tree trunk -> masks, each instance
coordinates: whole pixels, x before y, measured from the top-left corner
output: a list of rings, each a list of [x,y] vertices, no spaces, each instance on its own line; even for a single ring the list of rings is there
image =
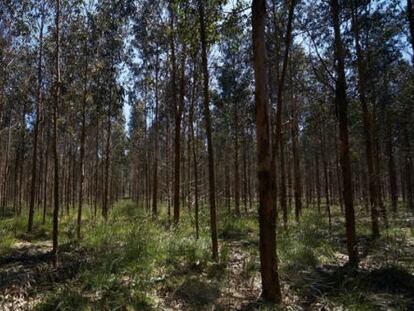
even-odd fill
[[[180,142],[181,126],[181,117],[179,111],[177,100],[176,87],[176,60],[175,49],[174,18],[175,15],[172,6],[170,6],[170,18],[171,34],[170,38],[171,60],[171,71],[172,103],[173,107],[175,124],[174,147],[174,185],[173,208],[173,214],[174,224],[177,225],[179,221],[180,215],[180,176],[181,154]]]
[[[235,150],[234,157],[234,186],[235,206],[235,210],[236,216],[240,217],[241,214],[240,209],[240,183],[239,160],[239,125],[238,127],[239,119],[238,106],[235,102],[234,107],[235,108],[234,115],[234,152]]]
[[[209,106],[210,102],[209,97],[209,74],[208,67],[207,46],[206,29],[204,13],[204,0],[199,0],[198,5],[200,21],[201,56],[202,56],[203,86],[203,103],[205,123],[207,139],[208,159],[208,168],[209,190],[210,216],[211,235],[212,243],[212,256],[213,260],[218,262],[218,243],[217,236],[216,213],[216,201],[215,178],[214,155],[212,135],[210,110]]]
[[[59,168],[58,141],[58,112],[60,100],[60,86],[61,82],[60,77],[60,64],[59,66],[60,58],[60,0],[56,0],[56,15],[55,19],[56,29],[56,47],[55,68],[56,72],[55,83],[55,94],[53,112],[53,144],[54,166],[54,199],[53,222],[53,233],[52,231],[53,249],[52,251],[53,255],[53,263],[55,267],[58,265],[58,228],[59,206]]]
[[[196,239],[199,239],[199,200],[198,177],[198,166],[197,151],[195,139],[194,122],[194,103],[195,99],[196,81],[196,71],[194,68],[193,78],[192,93],[193,91],[189,115],[189,123],[190,131],[191,145],[193,161],[194,185],[194,189],[195,211],[194,209],[195,217],[195,227]]]
[[[78,210],[77,223],[77,237],[79,241],[81,238],[81,228],[82,216],[83,194],[83,187],[85,175],[84,171],[85,169],[84,161],[85,155],[85,148],[86,126],[86,113],[87,87],[88,75],[87,42],[85,42],[85,50],[86,56],[84,78],[84,84],[83,97],[81,111],[81,128],[80,143],[79,176]]]
[[[288,221],[288,216],[286,190],[286,176],[285,157],[284,140],[283,133],[280,140],[279,154],[280,152],[279,158],[280,156],[280,209],[282,210],[283,216],[283,222],[285,230],[287,229]]]
[[[294,180],[294,188],[295,208],[295,212],[296,222],[300,223],[299,222],[302,211],[302,180],[300,164],[300,159],[298,149],[299,140],[298,139],[298,120],[296,103],[296,99],[293,99],[292,115],[292,119],[293,119],[291,128],[292,134],[292,152],[293,158]],[[309,191],[308,193],[307,199],[309,203]]]
[[[335,104],[338,111],[339,126],[341,147],[340,150],[340,160],[342,171],[343,195],[345,210],[347,245],[350,266],[355,267],[358,265],[358,255],[355,224],[355,215],[353,203],[352,173],[351,169],[348,130],[348,119],[346,91],[345,65],[343,44],[341,36],[340,26],[340,8],[338,0],[330,0],[333,28],[334,26],[334,39],[335,59],[337,75],[335,90]]]
[[[108,105],[107,119],[106,138],[105,154],[104,177],[104,189],[103,194],[102,211],[102,215],[106,223],[108,216],[108,208],[109,202],[108,204],[109,184],[109,170],[110,164],[111,142],[111,131],[112,125],[111,118],[112,110],[111,112],[112,100],[112,90]]]
[[[265,21],[266,15],[265,0],[253,0],[252,5],[252,26],[253,56],[255,80],[255,103],[257,147],[257,162],[259,205],[260,252],[262,288],[262,297],[267,300],[279,303],[281,300],[281,292],[279,283],[277,258],[276,251],[276,227],[275,210],[273,202],[274,197],[272,191],[274,188],[272,175],[272,160],[269,121],[269,117],[267,109],[266,86],[265,49]]]
[[[387,111],[387,147],[388,161],[389,183],[389,187],[390,191],[391,203],[394,214],[394,216],[397,212],[398,194],[397,184],[396,169],[394,157],[393,137],[392,126],[392,122],[391,115],[390,111]]]
[[[157,218],[158,212],[157,204],[158,198],[158,175],[159,141],[159,110],[158,87],[158,75],[159,69],[158,60],[159,62],[158,55],[158,50],[157,53],[155,68],[155,117],[154,121],[155,135],[154,139],[155,141],[154,152],[153,175],[153,187],[152,210],[152,216]]]
[[[39,49],[37,75],[38,73],[37,100],[36,98],[35,111],[36,115],[33,132],[33,148],[31,174],[31,181],[30,194],[29,207],[28,228],[28,232],[32,232],[33,226],[34,211],[35,197],[36,186],[37,170],[37,158],[38,136],[40,117],[40,108],[42,101],[42,68],[43,46],[43,38],[44,18],[43,9],[42,7],[39,35]]]

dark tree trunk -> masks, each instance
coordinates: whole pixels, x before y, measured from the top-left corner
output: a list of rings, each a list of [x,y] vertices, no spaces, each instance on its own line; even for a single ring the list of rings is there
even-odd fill
[[[60,0],[56,0],[56,15],[55,19],[56,29],[56,45],[55,68],[56,72],[55,83],[55,94],[53,112],[53,144],[54,166],[54,199],[53,222],[53,231],[52,233],[53,247],[52,251],[53,255],[53,263],[55,267],[58,265],[58,228],[59,206],[59,157],[57,148],[58,146],[58,112],[60,100],[60,68],[59,64],[60,58]]]
[[[337,73],[335,91],[335,104],[338,112],[340,139],[341,144],[340,153],[340,160],[342,171],[343,195],[345,211],[347,246],[349,258],[349,264],[355,268],[358,264],[358,255],[355,224],[355,214],[353,202],[352,173],[350,159],[350,151],[348,133],[348,119],[346,91],[345,65],[343,44],[341,36],[340,14],[340,6],[337,0],[330,0],[333,28],[334,26],[334,42],[336,71]]]
[[[207,46],[206,29],[204,13],[204,4],[203,0],[199,0],[198,5],[200,21],[201,56],[202,56],[203,86],[203,104],[207,139],[208,159],[209,198],[210,208],[210,222],[211,228],[212,250],[212,254],[213,260],[218,261],[218,243],[217,236],[216,213],[216,200],[215,179],[214,154],[212,137],[211,120],[210,110],[209,106],[210,102],[209,97],[209,74],[208,69]]]
[[[194,184],[194,203],[195,211],[194,209],[195,221],[195,227],[196,239],[199,239],[199,199],[198,176],[198,167],[197,150],[195,138],[194,123],[194,106],[196,85],[196,71],[194,68],[193,78],[192,93],[193,91],[192,97],[189,114],[189,122],[190,132],[191,146],[193,162]]]
[[[83,191],[85,175],[84,170],[85,172],[85,165],[84,161],[85,155],[85,150],[86,128],[86,111],[87,91],[88,71],[87,46],[87,42],[85,42],[85,50],[86,56],[84,78],[84,84],[83,97],[81,111],[81,128],[80,143],[79,176],[79,183],[78,204],[77,227],[77,237],[79,241],[81,238],[81,231],[82,215],[83,195]]]
[[[298,135],[299,128],[298,127],[298,115],[297,111],[296,102],[293,98],[292,120],[293,119],[291,128],[292,134],[292,152],[293,158],[294,180],[294,187],[295,209],[295,213],[296,221],[299,222],[302,211],[302,180],[300,164],[300,159],[298,150],[298,146],[299,142]],[[309,194],[307,197],[309,203]]]
[[[40,112],[42,101],[42,68],[43,46],[43,39],[44,17],[43,7],[42,9],[39,36],[39,49],[37,75],[38,82],[37,97],[35,107],[36,116],[34,125],[33,134],[33,152],[32,156],[31,179],[29,207],[28,232],[32,232],[33,226],[34,210],[36,189],[37,167],[37,157],[38,137],[40,117]]]
[[[234,152],[235,150],[234,157],[234,186],[235,208],[235,212],[238,217],[241,215],[240,208],[240,183],[239,160],[239,128],[238,124],[239,122],[238,109],[239,109],[237,104],[234,104],[235,108],[234,115]]]
[[[282,210],[283,216],[283,220],[284,228],[287,229],[288,223],[287,199],[286,182],[286,175],[285,156],[284,141],[283,132],[281,137],[279,150],[280,156],[279,154],[280,160],[280,209]]]
[[[112,109],[112,105],[111,101],[112,99],[112,95],[109,102],[107,115],[106,136],[105,156],[104,173],[104,187],[103,194],[102,211],[102,215],[105,221],[107,221],[108,215],[108,210],[109,202],[108,198],[109,194],[109,171],[111,155],[111,140],[112,124],[111,119]]]
[[[158,60],[158,53],[156,60],[155,68],[156,66],[155,73],[155,120],[154,118],[155,136],[154,156],[153,171],[153,188],[152,209],[152,216],[157,218],[158,212],[157,204],[158,198],[158,175],[159,141],[159,110],[158,87]]]
[[[173,208],[173,219],[175,225],[179,224],[180,212],[180,177],[181,155],[180,135],[181,133],[181,117],[178,106],[177,99],[176,72],[176,58],[175,49],[174,18],[175,18],[174,9],[170,5],[170,20],[171,34],[170,38],[171,60],[171,72],[172,102],[174,114],[175,127],[174,138],[174,185]]]
[[[388,163],[389,181],[389,185],[391,201],[392,209],[395,215],[397,211],[398,196],[397,181],[396,168],[394,156],[393,138],[392,123],[392,119],[389,111],[387,111],[387,145]]]
[[[269,129],[269,117],[267,109],[266,89],[265,46],[265,21],[266,15],[265,0],[253,0],[252,5],[252,26],[253,56],[255,80],[255,103],[257,147],[257,162],[259,207],[260,250],[262,289],[262,297],[267,300],[279,303],[281,300],[281,293],[278,274],[276,248],[276,227],[275,210],[273,202],[274,197],[272,191],[274,188],[272,175],[272,161],[271,146]]]

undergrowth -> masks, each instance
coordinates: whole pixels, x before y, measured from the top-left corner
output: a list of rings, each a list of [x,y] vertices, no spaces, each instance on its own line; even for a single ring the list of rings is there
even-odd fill
[[[200,214],[200,238],[195,240],[194,219],[184,210],[179,226],[173,226],[166,215],[166,206],[161,206],[159,217],[155,221],[147,212],[130,201],[122,200],[114,205],[106,222],[99,216],[95,217],[89,205],[84,208],[81,241],[76,240],[76,210],[64,211],[60,223],[60,245],[69,245],[69,251],[79,255],[80,270],[63,282],[56,282],[50,291],[32,293],[41,298],[36,310],[156,310],[162,302],[158,293],[168,291],[176,298],[185,300],[190,307],[196,309],[213,304],[225,287],[229,286],[228,273],[231,248],[236,247],[247,255],[240,276],[245,279],[259,278],[259,231],[256,213],[235,217],[218,210],[218,232],[220,240],[220,263],[214,263],[211,258],[211,246],[208,209],[203,207]],[[369,267],[362,266],[356,274],[349,274],[338,260],[338,255],[346,258],[344,220],[338,208],[333,208],[334,221],[330,229],[327,217],[310,208],[304,209],[300,223],[294,222],[292,216],[287,229],[278,225],[277,236],[278,254],[281,282],[290,286],[305,306],[317,303],[332,308],[340,306],[348,310],[379,310],[388,302],[392,308],[403,309],[411,306],[412,301],[407,293],[414,293],[412,273],[414,269],[412,257],[408,256],[407,246],[413,241],[414,230],[403,221],[391,218],[389,228],[382,231],[381,239],[373,240],[369,238],[370,226],[369,217],[364,216],[357,219],[360,252],[364,260],[370,263]],[[35,227],[31,234],[26,233],[27,216],[0,218],[0,253],[4,256],[15,251],[17,242],[26,241],[34,243],[50,240],[52,225],[48,216],[42,225],[42,214],[37,211],[35,215]],[[257,309],[270,310],[267,305],[258,303]]]

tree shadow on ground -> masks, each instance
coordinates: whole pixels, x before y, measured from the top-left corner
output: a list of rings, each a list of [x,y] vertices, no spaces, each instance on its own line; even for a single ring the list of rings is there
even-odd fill
[[[304,309],[308,308],[321,299],[325,298],[341,302],[341,299],[345,297],[349,300],[355,299],[362,303],[377,309],[383,309],[394,308],[412,310],[414,309],[414,276],[410,274],[407,270],[397,266],[385,266],[377,269],[369,270],[363,269],[353,270],[346,266],[324,265],[307,274],[296,280],[294,287],[298,289],[298,293],[302,296],[304,303]]]
[[[0,258],[0,292],[11,288],[24,290],[29,286],[33,291],[37,288],[50,286],[54,283],[62,283],[69,279],[75,277],[80,270],[82,265],[87,265],[87,257],[82,250],[73,248],[71,244],[65,244],[60,247],[59,259],[60,261],[58,267],[54,268],[52,264],[53,256],[50,247],[32,245],[23,247],[16,250],[9,255]]]
[[[190,305],[193,310],[203,310],[214,304],[221,294],[219,284],[215,282],[209,282],[192,277],[184,280],[184,281],[177,289],[174,294],[174,297],[179,299]]]

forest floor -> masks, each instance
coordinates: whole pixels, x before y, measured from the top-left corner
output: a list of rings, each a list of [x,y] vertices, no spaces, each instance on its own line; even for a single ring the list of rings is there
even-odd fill
[[[343,217],[338,209],[334,209],[332,229],[329,228],[326,217],[318,213],[316,207],[305,209],[300,225],[293,222],[293,217],[288,229],[278,228],[278,251],[283,303],[277,308],[260,301],[260,282],[258,248],[258,223],[254,212],[235,218],[219,212],[220,263],[211,263],[207,209],[203,211],[200,238],[195,241],[193,219],[185,209],[179,228],[171,228],[165,214],[161,214],[157,221],[152,221],[139,207],[124,199],[116,204],[107,223],[94,220],[86,212],[81,243],[75,240],[75,210],[61,220],[60,235],[61,246],[58,269],[51,266],[50,222],[41,225],[41,218],[36,218],[36,228],[33,234],[25,234],[26,218],[0,217],[0,310],[414,310],[414,213],[401,209],[396,217],[390,216],[388,229],[383,228],[381,237],[375,241],[370,238],[369,216],[357,208],[358,242],[361,261],[358,271],[351,271],[343,264],[347,261]]]

